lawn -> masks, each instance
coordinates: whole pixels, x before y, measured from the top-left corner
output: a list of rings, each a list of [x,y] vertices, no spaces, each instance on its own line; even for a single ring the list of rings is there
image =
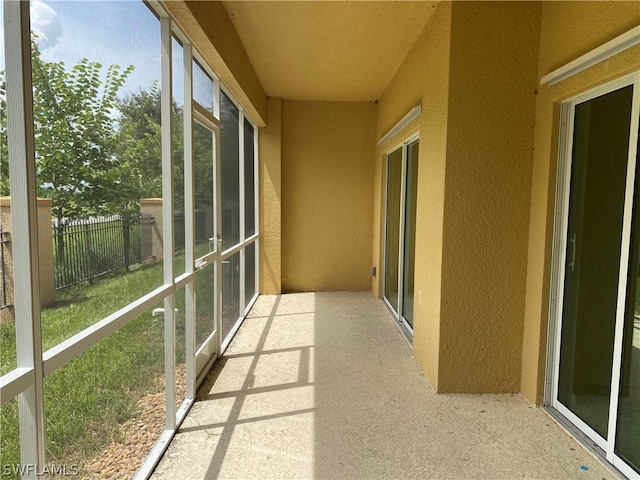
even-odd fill
[[[153,317],[150,311],[129,323],[66,365],[47,376],[44,381],[47,463],[83,465],[100,451],[117,433],[119,425],[136,414],[136,402],[146,394],[164,390],[164,359],[163,316]],[[91,285],[81,284],[57,292],[56,306],[42,311],[43,347],[45,351],[154,289],[162,284],[162,264],[103,279]],[[0,465],[19,463],[19,439],[17,403],[15,399],[0,408]],[[1,358],[1,372],[6,373],[15,367],[15,328],[12,322],[0,324]],[[184,361],[184,295],[181,291],[176,297],[176,306],[181,313],[177,317],[176,357],[180,363]],[[205,298],[210,297],[210,287],[203,282],[196,289]],[[213,302],[200,302],[199,315],[212,316],[213,311],[202,311],[201,307]]]

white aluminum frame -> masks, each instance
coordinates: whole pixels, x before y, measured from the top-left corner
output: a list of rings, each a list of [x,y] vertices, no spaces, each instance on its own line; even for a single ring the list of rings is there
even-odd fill
[[[420,136],[417,132],[412,135],[400,143],[394,145],[394,147],[385,151],[385,182],[384,203],[385,207],[382,272],[382,296],[383,302],[394,316],[407,340],[411,343],[413,336],[413,329],[404,317],[403,313],[404,301],[404,266],[405,248],[406,212],[407,182],[408,154],[408,146],[419,141]],[[399,234],[398,277],[398,310],[396,311],[385,294],[386,277],[387,237],[388,221],[389,221],[387,208],[388,202],[388,185],[389,156],[401,149],[402,151],[401,190],[399,222],[400,222]]]
[[[259,276],[256,272],[256,285],[254,297],[246,304],[245,291],[245,248],[250,244],[256,241],[256,271],[259,265],[258,248],[259,227],[258,212],[259,199],[258,180],[258,131],[255,123],[230,90],[224,84],[218,83],[219,90],[225,94],[239,111],[239,191],[239,202],[240,216],[239,220],[240,234],[240,242],[221,252],[221,264],[239,251],[240,257],[240,296],[239,300],[240,308],[240,315],[232,327],[227,337],[222,339],[221,352],[225,351],[233,337],[242,324],[248,312],[257,299]],[[245,240],[245,209],[244,160],[244,119],[249,121],[254,130],[254,172],[255,234]]]
[[[218,120],[207,110],[196,102],[191,103],[193,108],[192,124],[197,123],[211,133],[214,144],[212,164],[213,168],[214,197],[211,199],[213,208],[214,222],[214,230],[213,234],[215,250],[197,259],[196,272],[209,268],[214,269],[214,311],[218,312],[221,302],[220,294],[221,286],[217,273],[220,260],[220,210],[221,204],[219,199],[220,183],[219,165],[220,161],[220,132]],[[220,354],[220,317],[216,313],[214,321],[214,329],[202,343],[195,353],[195,375],[199,382],[203,379],[211,365]],[[194,277],[193,284],[194,289],[198,278]],[[197,305],[197,297],[194,293],[196,305]],[[196,310],[194,309],[194,320]]]
[[[544,76],[540,80],[540,85],[548,84],[551,86],[584,70],[640,43],[640,26],[637,26],[626,32],[557,69]]]
[[[7,99],[7,115],[15,120],[8,123],[10,186],[13,197],[12,206],[13,239],[14,281],[15,291],[22,293],[15,296],[16,352],[18,368],[27,368],[33,371],[32,384],[18,396],[20,432],[20,452],[22,465],[43,466],[45,461],[44,371],[42,359],[42,336],[40,312],[40,294],[38,269],[39,261],[34,131],[33,122],[33,102],[31,86],[30,17],[29,4],[24,2],[4,2],[4,17]],[[36,478],[35,472],[30,471],[25,478]]]
[[[628,267],[630,247],[634,195],[636,166],[640,109],[640,72],[636,72],[598,87],[564,102],[561,111],[561,129],[559,146],[555,220],[550,307],[545,403],[559,412],[572,423],[604,452],[607,460],[629,478],[640,478],[640,476],[615,453],[615,445],[619,388],[621,368]],[[608,425],[607,440],[602,437],[566,407],[558,401],[559,364],[561,349],[561,335],[566,259],[572,158],[573,148],[574,114],[577,105],[630,85],[633,86],[632,115],[631,121],[625,192],[623,225],[620,260],[611,388]]]
[[[377,145],[381,145],[388,141],[396,135],[405,127],[421,114],[422,110],[422,105],[418,105],[414,107],[404,116],[377,142]]]
[[[21,464],[32,466],[23,478],[34,478],[46,466],[44,401],[43,386],[45,376],[60,368],[160,302],[164,302],[165,391],[166,421],[165,429],[135,477],[148,479],[194,402],[196,389],[212,364],[222,353],[221,336],[221,261],[240,250],[242,259],[246,245],[254,243],[256,250],[255,294],[246,308],[242,297],[241,317],[234,327],[234,334],[258,296],[259,280],[259,200],[258,131],[255,124],[194,48],[190,39],[173,21],[160,3],[152,0],[145,3],[159,18],[161,34],[162,195],[165,200],[173,199],[173,167],[171,115],[172,87],[172,42],[174,36],[182,43],[184,78],[185,273],[174,277],[173,201],[163,201],[163,284],[43,353],[40,313],[35,156],[32,100],[29,2],[3,2],[8,113],[10,178],[12,194],[13,251],[16,290],[22,293],[15,298],[17,367],[0,378],[0,405],[18,398],[20,422]],[[241,242],[225,252],[221,252],[220,123],[220,90],[225,92],[239,108],[240,149],[244,148],[244,118],[250,122],[254,131],[255,235],[244,239],[244,184],[240,185]],[[214,133],[216,158],[214,177],[216,192],[214,203],[216,250],[201,259],[194,259],[195,220],[194,215],[193,124],[196,120]],[[198,361],[204,349],[195,350],[195,275],[210,262],[215,270],[216,284],[216,329],[207,340],[207,362]],[[175,293],[185,288],[187,392],[184,401],[176,408],[175,370]],[[214,115],[192,100],[192,62],[195,57],[214,83]],[[241,181],[244,175],[244,155],[239,157]],[[240,288],[244,293],[244,268]]]

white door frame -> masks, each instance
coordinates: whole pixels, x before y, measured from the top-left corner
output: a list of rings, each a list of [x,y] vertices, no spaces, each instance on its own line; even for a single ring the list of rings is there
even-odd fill
[[[405,248],[406,214],[407,179],[408,159],[408,146],[413,143],[419,140],[419,133],[415,133],[400,143],[396,144],[384,153],[385,161],[385,174],[384,207],[385,211],[384,222],[382,273],[382,298],[384,303],[390,311],[400,326],[402,331],[411,342],[413,335],[413,329],[404,317],[402,313],[404,309],[404,264]],[[400,224],[399,233],[398,266],[398,306],[396,311],[385,295],[386,276],[387,244],[387,230],[389,221],[387,208],[388,202],[389,174],[389,156],[400,149],[402,150],[402,162],[400,196],[400,209],[399,220]]]
[[[553,252],[546,381],[545,388],[545,404],[557,410],[603,450],[608,461],[630,478],[640,478],[640,475],[615,454],[615,445],[619,389],[621,369],[628,268],[631,236],[640,111],[640,72],[636,72],[596,88],[564,102],[561,109],[561,130],[559,143]],[[624,212],[619,273],[611,390],[608,429],[606,440],[558,401],[559,364],[561,349],[561,334],[565,278],[565,268],[567,263],[568,223],[573,145],[575,107],[579,104],[633,84],[632,116],[631,121],[624,206]]]

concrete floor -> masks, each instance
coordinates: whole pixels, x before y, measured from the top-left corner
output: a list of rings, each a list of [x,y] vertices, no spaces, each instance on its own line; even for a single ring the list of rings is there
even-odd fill
[[[608,479],[616,478],[544,413],[517,395],[436,395],[411,356],[410,348],[381,302],[366,293],[311,293],[260,297],[222,359],[217,362],[198,392],[198,399],[155,472],[152,479],[274,478],[452,479]]]

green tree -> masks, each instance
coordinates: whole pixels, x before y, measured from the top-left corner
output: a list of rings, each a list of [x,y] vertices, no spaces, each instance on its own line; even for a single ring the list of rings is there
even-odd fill
[[[117,102],[120,114],[119,125],[118,157],[129,167],[130,192],[136,191],[137,198],[162,197],[161,119],[161,94],[155,82],[148,91],[142,90],[128,94]],[[183,111],[173,102],[171,110],[172,114],[174,173],[175,185],[182,185],[183,177]],[[183,201],[183,188],[175,188],[174,195],[177,205],[181,205]]]
[[[46,62],[42,59],[35,38],[32,42],[32,55],[36,160],[39,196],[52,199],[54,217],[60,218],[122,212],[132,209],[132,200],[126,191],[127,165],[116,157],[117,133],[117,124],[115,117],[117,106],[117,94],[135,67],[130,66],[123,71],[116,64],[107,67],[105,79],[101,79],[102,65],[82,58],[71,70],[66,70],[63,62]]]

